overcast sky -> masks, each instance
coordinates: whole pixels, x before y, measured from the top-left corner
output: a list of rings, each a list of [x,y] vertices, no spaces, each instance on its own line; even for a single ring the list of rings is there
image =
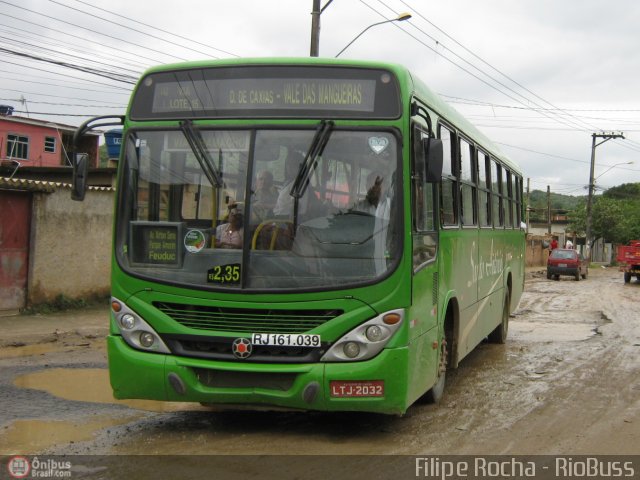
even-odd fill
[[[332,57],[368,26],[408,11],[413,17],[408,21],[374,26],[349,47],[340,58],[383,60],[405,64],[499,145],[502,150],[522,167],[533,188],[574,195],[586,195],[593,133],[624,132],[626,140],[611,140],[597,147],[595,175],[598,187],[606,188],[628,182],[640,182],[640,3],[636,0],[614,0],[608,3],[592,0],[449,0],[442,2],[419,0],[334,0],[321,15],[320,56]],[[0,48],[12,51],[0,51],[0,104],[13,105],[18,115],[78,126],[87,116],[124,113],[132,85],[50,63],[56,61],[109,72],[108,76],[122,75],[130,81],[151,65],[215,57],[309,56],[312,0],[190,0],[176,1],[95,0],[0,0]],[[47,60],[28,59],[24,54]]]

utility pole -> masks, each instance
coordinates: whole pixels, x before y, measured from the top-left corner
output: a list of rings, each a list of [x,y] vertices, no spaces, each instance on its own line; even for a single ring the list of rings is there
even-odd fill
[[[548,234],[551,234],[552,226],[551,205],[550,187],[548,184],[547,189],[547,216],[548,230]]]
[[[326,4],[321,8],[321,0],[313,0],[312,11],[311,13],[312,17],[311,35],[310,50],[310,57],[319,57],[319,47],[320,25],[320,17],[322,13],[329,5],[333,0],[328,0]]]
[[[587,257],[591,259],[591,235],[592,213],[592,205],[595,186],[594,176],[595,162],[595,151],[596,147],[612,139],[619,138],[625,138],[622,132],[618,133],[602,133],[600,134],[592,133],[592,144],[590,168],[589,186],[587,203],[586,222],[586,237],[585,241],[586,243]],[[601,142],[597,143],[596,144],[597,138],[603,138]]]

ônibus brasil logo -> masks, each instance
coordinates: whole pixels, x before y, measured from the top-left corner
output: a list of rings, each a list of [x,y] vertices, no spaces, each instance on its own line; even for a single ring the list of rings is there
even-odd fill
[[[7,465],[8,470],[10,475],[14,478],[23,478],[27,477],[31,470],[31,466],[28,459],[22,456],[13,456],[9,461]]]

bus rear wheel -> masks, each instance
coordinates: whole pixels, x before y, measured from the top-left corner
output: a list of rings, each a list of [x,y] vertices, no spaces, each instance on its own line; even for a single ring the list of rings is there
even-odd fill
[[[510,311],[510,294],[509,290],[506,290],[502,315],[502,319],[500,324],[489,334],[489,342],[494,343],[502,344],[506,343],[508,332],[508,326]]]

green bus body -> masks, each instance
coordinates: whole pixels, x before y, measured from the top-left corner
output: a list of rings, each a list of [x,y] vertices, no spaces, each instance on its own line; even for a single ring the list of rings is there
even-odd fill
[[[509,313],[517,306],[524,286],[524,233],[521,228],[522,173],[479,132],[402,67],[390,64],[319,59],[242,59],[171,65],[148,70],[135,88],[125,120],[118,178],[112,266],[112,308],[108,349],[110,378],[115,397],[203,403],[228,407],[370,412],[402,414],[423,395],[438,401],[447,368],[454,368],[482,340],[505,341]],[[286,188],[294,209],[288,216],[275,216],[276,203],[265,215],[254,198],[256,175],[270,169],[279,194]],[[350,204],[368,198],[367,174],[384,187],[385,195],[368,214],[355,212]],[[425,146],[433,135],[443,140],[444,169],[438,182],[428,178],[429,161],[438,162]],[[234,248],[224,248],[223,234],[235,235],[232,218],[242,217],[243,242]],[[297,180],[290,189],[284,182],[287,159],[296,158]],[[310,202],[317,200],[328,210],[313,217]]]

